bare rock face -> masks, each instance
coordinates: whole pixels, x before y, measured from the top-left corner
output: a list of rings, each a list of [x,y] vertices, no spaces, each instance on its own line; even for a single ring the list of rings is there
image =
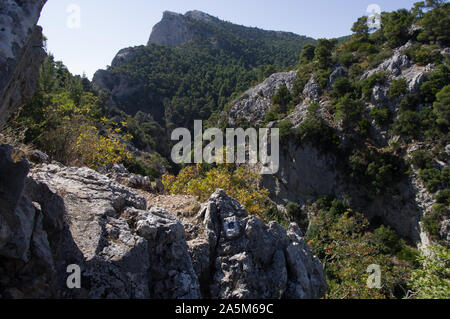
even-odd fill
[[[308,99],[311,101],[319,101],[322,93],[320,86],[316,81],[314,77],[314,74],[312,74],[310,79],[304,88],[303,93],[303,94],[307,100]]]
[[[219,20],[206,13],[196,10],[193,11],[189,11],[183,15],[178,13],[167,11],[163,12],[163,17],[161,21],[153,27],[148,43],[148,45],[154,44],[170,46],[179,46],[191,40],[197,35],[208,38],[212,35],[207,32],[200,32],[193,26],[193,22],[197,21],[202,23],[213,24]]]
[[[200,298],[198,283],[187,248],[183,227],[174,217],[161,210],[146,211],[146,200],[127,188],[92,170],[85,168],[68,168],[51,164],[40,166],[33,170],[30,176],[34,181],[46,184],[55,194],[61,194],[64,199],[64,210],[65,222],[62,231],[58,253],[57,264],[62,297],[79,298]],[[64,288],[65,269],[70,264],[80,265],[82,272],[82,289],[70,291]]]
[[[0,3],[0,124],[4,123],[8,118],[10,114],[16,111],[34,94],[39,76],[40,65],[45,57],[45,52],[42,47],[42,29],[36,26],[42,8],[47,0],[14,1],[12,0],[5,0]]]
[[[165,45],[170,46],[178,46],[192,39],[194,34],[186,21],[185,17],[181,14],[176,13],[168,11],[163,12],[163,19],[159,23],[154,26],[149,40],[148,45],[155,44]]]
[[[426,79],[426,74],[434,69],[434,65],[430,64],[426,66],[420,66],[412,62],[405,53],[405,51],[414,44],[411,41],[403,46],[394,50],[394,54],[389,58],[384,61],[377,67],[366,72],[360,79],[363,80],[378,72],[386,72],[387,76],[387,81],[382,85],[376,85],[373,89],[371,101],[375,105],[384,106],[388,105],[392,111],[396,112],[398,101],[391,100],[388,96],[389,88],[392,81],[402,78],[406,81],[409,93],[417,94],[421,85]]]
[[[236,299],[261,298],[319,298],[325,293],[326,283],[323,268],[319,261],[311,252],[303,240],[301,232],[296,224],[292,224],[287,232],[278,223],[272,222],[266,225],[262,220],[257,217],[248,215],[244,207],[222,190],[217,190],[201,210],[197,217],[204,225],[204,240],[196,239],[190,243],[191,251],[198,276],[201,280],[202,290],[210,298],[232,298]]]
[[[290,91],[296,78],[296,71],[290,71],[292,72],[277,73],[272,75],[260,84],[246,91],[239,99],[234,102],[229,115],[229,123],[234,126],[240,120],[245,120],[258,126],[263,123],[265,115],[273,106],[272,101],[272,97],[282,85],[285,85]]]

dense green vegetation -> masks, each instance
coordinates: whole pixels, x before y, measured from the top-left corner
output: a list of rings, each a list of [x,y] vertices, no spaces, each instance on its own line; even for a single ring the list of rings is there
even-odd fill
[[[309,208],[313,213],[306,237],[311,248],[324,265],[328,284],[327,298],[378,298],[400,298],[406,296],[409,273],[414,266],[416,251],[405,244],[394,231],[383,225],[371,232],[368,220],[358,213],[353,211],[342,201],[328,197],[324,197],[312,204]],[[381,279],[381,289],[370,289],[366,283],[369,276],[367,269],[371,264],[380,265],[382,274]]]
[[[135,137],[131,134],[138,133],[141,127],[135,123],[136,119],[128,116],[123,116],[120,122],[105,116],[105,103],[102,97],[96,94],[87,78],[78,76],[73,76],[61,62],[56,62],[50,54],[46,59],[41,68],[38,90],[31,101],[23,107],[11,122],[12,127],[24,131],[22,143],[29,144],[47,153],[51,158],[67,165],[81,166],[85,165],[93,168],[122,162],[131,172],[158,178],[159,168],[165,161],[157,154],[147,154],[139,156],[133,156],[129,146],[131,141],[136,141],[136,146],[145,146],[138,143],[139,133]]]
[[[142,84],[138,91],[116,101],[117,107],[129,114],[134,115],[138,110],[148,114],[167,132],[171,132],[174,127],[192,127],[194,119],[199,119],[216,121],[223,108],[240,93],[274,73],[280,70],[295,66],[302,48],[306,44],[314,44],[315,40],[289,33],[272,32],[240,26],[218,20],[208,23],[185,18],[189,25],[196,35],[193,40],[179,47],[168,47],[159,45],[141,46],[132,49],[132,57],[124,62],[109,68],[110,73],[127,77],[131,82]],[[153,134],[144,128],[142,132],[152,137]],[[156,143],[157,150],[166,153],[158,147],[161,143]],[[211,38],[218,39],[213,45]],[[285,107],[283,100],[279,107]]]

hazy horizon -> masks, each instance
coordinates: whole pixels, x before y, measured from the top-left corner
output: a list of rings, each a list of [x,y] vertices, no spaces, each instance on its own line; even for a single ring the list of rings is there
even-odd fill
[[[266,3],[254,0],[243,1],[231,0],[226,3],[219,1],[194,0],[189,2],[177,0],[143,2],[138,0],[121,1],[115,0],[111,1],[101,0],[92,1],[84,0],[73,1],[65,0],[49,0],[43,10],[39,23],[43,27],[45,35],[48,39],[47,45],[48,51],[65,64],[73,74],[80,74],[84,73],[91,79],[96,70],[104,68],[109,65],[119,50],[128,47],[146,44],[153,26],[161,20],[163,11],[171,11],[183,14],[188,11],[199,10],[226,21],[241,25],[268,30],[291,32],[317,39],[339,37],[351,34],[351,26],[358,17],[368,14],[367,9],[369,5],[376,4],[384,11],[392,11],[401,8],[411,8],[416,0],[400,0],[393,3],[387,0],[375,1],[348,0],[344,4],[339,0],[317,1],[302,1],[282,0]],[[79,8],[79,25],[73,18]]]

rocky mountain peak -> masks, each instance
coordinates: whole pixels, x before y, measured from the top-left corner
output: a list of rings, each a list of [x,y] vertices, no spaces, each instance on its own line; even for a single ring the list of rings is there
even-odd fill
[[[153,27],[148,44],[148,45],[155,44],[171,46],[178,46],[192,39],[194,33],[190,29],[187,22],[185,17],[180,14],[168,11],[164,11],[162,20]]]
[[[207,23],[213,22],[216,18],[204,12],[197,10],[194,10],[186,12],[185,17],[187,17],[198,21],[209,22]]]
[[[208,23],[213,23],[220,20],[208,14],[198,10],[192,10],[183,15],[181,14],[169,11],[164,11],[162,20],[154,26],[149,40],[148,45],[155,44],[171,46],[178,46],[190,41],[195,34],[192,24],[193,20]]]

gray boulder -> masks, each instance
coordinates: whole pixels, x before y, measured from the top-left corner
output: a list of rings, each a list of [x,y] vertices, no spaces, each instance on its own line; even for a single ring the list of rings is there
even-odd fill
[[[329,88],[332,89],[334,85],[335,80],[341,77],[346,77],[347,75],[347,71],[344,67],[340,66],[339,66],[335,68],[331,74],[329,80]]]
[[[303,94],[305,98],[310,100],[311,101],[319,101],[322,93],[322,90],[320,86],[316,81],[314,75],[315,74],[312,74],[310,79],[308,82],[305,86],[303,92]]]
[[[191,243],[191,252],[198,265],[197,269],[199,278],[203,278],[202,291],[207,291],[210,298],[245,298],[317,298],[322,297],[326,289],[326,283],[323,268],[319,261],[311,252],[305,243],[301,232],[296,224],[292,224],[287,232],[277,223],[273,222],[266,224],[256,216],[249,216],[245,208],[234,199],[226,195],[225,191],[217,190],[201,210],[196,218],[204,224],[205,240]],[[209,258],[209,268],[206,262]]]

